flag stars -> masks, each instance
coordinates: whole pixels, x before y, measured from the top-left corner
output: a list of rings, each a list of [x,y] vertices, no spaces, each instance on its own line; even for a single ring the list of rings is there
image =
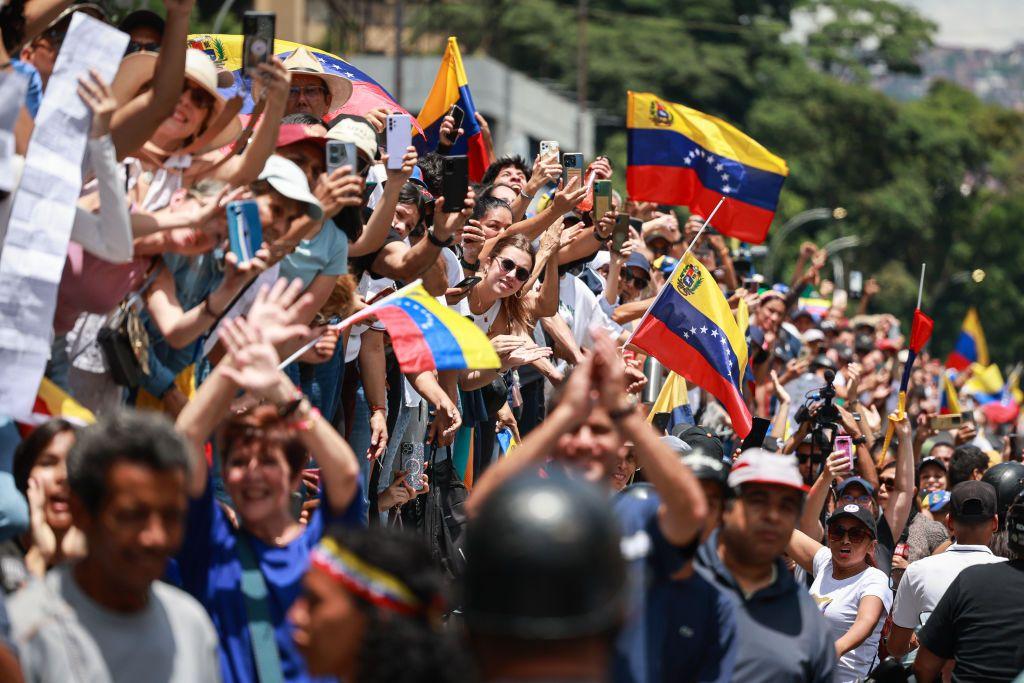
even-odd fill
[[[717,329],[713,329],[711,335],[712,333],[712,337],[718,337],[718,331]]]
[[[705,326],[704,326],[700,328],[701,330],[701,334],[707,334],[708,328]]]
[[[730,194],[733,190],[733,189],[730,185],[726,184],[722,186],[722,192],[726,194]]]
[[[697,334],[697,330],[696,327],[691,327],[690,330],[691,333],[695,335]]]
[[[719,163],[715,165],[715,169],[719,172],[725,171],[724,170],[724,165],[721,163]]]

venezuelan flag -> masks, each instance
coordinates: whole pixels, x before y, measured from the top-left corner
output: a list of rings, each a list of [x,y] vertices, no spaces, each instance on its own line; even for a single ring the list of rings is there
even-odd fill
[[[501,367],[499,359],[486,335],[472,322],[431,297],[418,280],[337,324],[343,328],[371,317],[377,317],[386,327],[402,373],[416,373],[428,370],[471,369],[492,369]]]
[[[449,154],[468,156],[470,182],[479,182],[487,168],[489,158],[482,132],[476,119],[476,112],[456,38],[450,37],[433,85],[417,118],[423,128],[423,135],[415,138],[414,143],[421,155],[437,148],[439,140],[439,130],[445,116],[453,105],[457,104],[466,113],[462,125],[464,134],[457,139]]]
[[[628,151],[627,188],[631,199],[686,206],[696,213],[708,216],[723,196],[728,198],[716,215],[714,226],[722,233],[747,242],[760,243],[764,241],[774,216],[783,183],[789,172],[786,162],[725,121],[679,104],[663,101],[654,94],[629,92],[627,110]]]
[[[634,345],[657,358],[662,364],[688,381],[707,390],[723,404],[731,418],[734,430],[741,439],[748,434],[752,425],[751,416],[743,399],[741,384],[747,361],[747,345],[727,302],[712,276],[691,253],[679,264],[638,325],[631,338]]]
[[[977,310],[973,307],[968,310],[963,322],[961,331],[957,339],[953,350],[947,358],[946,367],[952,368],[958,371],[963,371],[973,363],[977,363],[983,366],[989,365],[989,357],[985,337],[980,322]]]
[[[943,390],[940,400],[940,414],[961,414],[962,411],[960,406],[957,389],[953,383],[948,372],[944,371],[942,374]]]
[[[664,412],[670,415],[666,428],[670,434],[673,427],[680,424],[694,425],[694,419],[688,401],[688,390],[685,380],[674,372],[670,372],[663,385],[648,417],[648,422],[652,422],[655,414]]]
[[[54,418],[62,418],[75,425],[82,426],[95,422],[95,417],[92,412],[80,404],[53,382],[44,377],[41,381],[30,415],[17,418],[19,430],[23,438],[36,427]]]

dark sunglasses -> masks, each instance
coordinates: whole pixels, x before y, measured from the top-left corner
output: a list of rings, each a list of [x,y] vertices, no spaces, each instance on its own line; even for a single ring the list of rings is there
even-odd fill
[[[506,258],[499,258],[497,262],[503,272],[509,273],[514,271],[516,279],[525,283],[529,278],[531,273],[528,269],[517,265],[513,260]]]
[[[880,485],[889,488],[894,488],[895,484],[895,478],[881,478],[879,481]]]
[[[162,45],[158,42],[142,43],[135,41],[130,41],[126,50],[125,55],[146,51],[144,52],[158,53]]]
[[[191,101],[197,108],[204,109],[208,109],[212,107],[215,99],[210,93],[198,86],[187,86],[183,92],[188,93]]]
[[[634,281],[639,289],[645,289],[650,282],[650,278],[633,274],[628,267],[622,271],[622,276],[625,281]]]
[[[865,530],[859,527],[844,527],[837,525],[831,525],[828,530],[828,536],[831,541],[842,541],[844,537],[848,537],[851,543],[858,544],[869,538],[869,533]]]

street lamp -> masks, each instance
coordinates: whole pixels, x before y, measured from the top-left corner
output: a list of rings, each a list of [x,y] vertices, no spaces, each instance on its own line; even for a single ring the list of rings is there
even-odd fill
[[[810,222],[829,219],[842,220],[846,218],[849,212],[843,207],[836,207],[832,209],[821,207],[804,211],[791,218],[777,230],[772,233],[770,241],[770,251],[765,266],[765,277],[771,283],[779,247],[787,236],[796,229]]]

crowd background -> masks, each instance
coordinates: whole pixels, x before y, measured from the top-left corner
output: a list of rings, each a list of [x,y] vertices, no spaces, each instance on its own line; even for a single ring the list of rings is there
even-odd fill
[[[626,195],[622,136],[610,134],[578,179],[567,175],[558,154],[498,155],[485,118],[436,117],[437,148],[412,145],[387,158],[390,106],[348,107],[356,87],[303,46],[238,75],[187,45],[194,0],[165,0],[163,9],[111,17],[101,5],[8,0],[3,6],[1,78],[26,80],[26,96],[7,135],[14,183],[0,200],[3,235],[17,194],[36,179],[21,170],[39,106],[72,22],[111,22],[131,39],[115,79],[84,75],[75,94],[90,111],[86,155],[43,384],[15,388],[35,400],[30,414],[8,416],[2,434],[0,582],[5,592],[0,669],[3,680],[60,681],[551,680],[866,680],[905,680],[904,664],[922,680],[1013,680],[1024,668],[1024,437],[1020,432],[1019,368],[1000,371],[1015,356],[1015,255],[1015,161],[1023,120],[940,83],[921,103],[894,104],[865,87],[870,69],[908,70],[933,27],[886,1],[863,4],[815,2],[834,11],[799,50],[778,39],[790,22],[791,3],[761,3],[749,13],[650,2],[633,14],[597,2],[594,40],[616,46],[594,57],[598,104],[613,110],[626,89],[648,88],[734,120],[790,163],[781,219],[824,202],[835,222],[787,244],[785,225],[770,233],[768,254],[716,231],[714,219]],[[725,306],[712,328],[736,330],[747,349],[741,396],[759,431],[750,438],[706,387],[685,384],[626,341],[660,290],[688,265]],[[490,49],[524,72],[567,79],[565,50],[533,50],[525,34],[567,18],[568,6],[541,1],[513,8],[441,3],[416,21],[453,30],[471,48]],[[398,330],[383,313],[340,329],[337,322],[417,280],[424,290],[416,311],[444,310],[418,327],[446,326],[460,363],[408,366]],[[931,268],[923,305],[938,321],[930,346],[919,352],[901,405],[900,378],[910,354],[910,306],[920,261]],[[470,137],[484,161],[461,206],[445,206],[447,160]],[[264,239],[247,261],[227,241],[229,202],[252,199]],[[859,288],[834,267],[838,235],[858,235]],[[354,144],[358,161],[329,171],[325,149],[331,141]],[[225,87],[246,92],[258,115],[239,117]],[[649,32],[665,18],[687,38],[666,45]],[[594,210],[596,181],[617,185],[607,213]],[[627,239],[611,244],[619,216],[631,219]],[[641,54],[613,40],[634,30]],[[858,48],[885,33],[874,52]],[[501,46],[482,39],[501,30]]]

